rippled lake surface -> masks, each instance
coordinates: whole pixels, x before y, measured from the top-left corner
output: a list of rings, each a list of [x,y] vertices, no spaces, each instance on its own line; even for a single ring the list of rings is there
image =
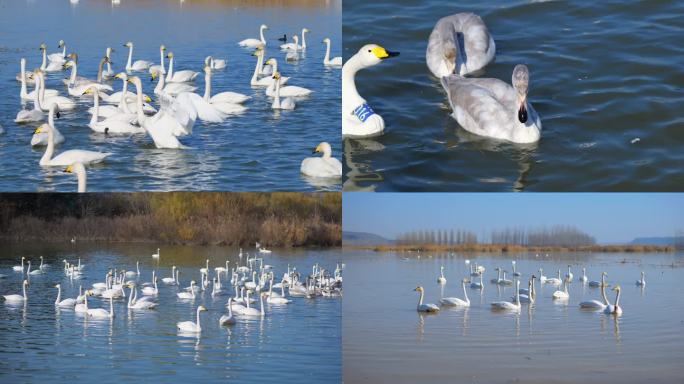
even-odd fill
[[[364,43],[377,43],[402,55],[358,74],[357,83],[360,93],[386,121],[385,135],[371,140],[346,140],[345,145],[345,190],[412,191],[647,191],[684,190],[683,120],[684,98],[684,49],[680,41],[684,26],[684,3],[668,1],[621,2],[617,1],[529,2],[525,1],[451,2],[438,0],[418,1],[372,1],[346,0],[344,4],[344,58],[351,57]],[[510,83],[513,67],[521,62],[528,65],[531,77],[529,99],[543,120],[542,139],[536,145],[522,146],[477,137],[466,132],[453,120],[444,91],[425,65],[427,40],[436,22],[442,17],[460,12],[474,12],[482,17],[496,42],[496,59],[481,76],[497,78]]]
[[[159,64],[159,45],[164,44],[175,55],[174,68],[202,71],[204,58],[209,55],[228,60],[228,69],[213,71],[212,94],[229,90],[251,96],[246,113],[215,124],[198,121],[191,136],[180,139],[190,150],[157,150],[148,135],[108,136],[92,132],[87,126],[92,99],[81,100],[75,112],[66,112],[54,123],[67,140],[56,148],[56,153],[69,149],[83,149],[114,153],[103,164],[88,168],[88,191],[165,191],[169,190],[274,191],[340,190],[341,181],[308,179],[300,174],[300,164],[320,141],[329,141],[333,148],[333,155],[341,159],[339,110],[340,100],[340,69],[325,69],[322,63],[325,52],[324,37],[332,38],[332,54],[339,56],[341,49],[341,0],[322,3],[294,2],[289,7],[280,2],[259,2],[253,6],[241,1],[124,1],[117,7],[107,1],[83,1],[73,6],[67,1],[37,0],[28,1],[0,0],[0,124],[6,132],[0,136],[0,157],[13,164],[0,170],[0,191],[75,191],[77,182],[75,175],[63,175],[60,167],[44,168],[37,165],[45,147],[31,147],[30,139],[37,124],[16,125],[13,121],[22,107],[19,95],[20,85],[15,79],[21,57],[27,58],[27,71],[41,65],[39,45],[45,41],[49,53],[57,52],[58,40],[65,40],[68,52],[76,52],[79,56],[78,76],[96,77],[98,65],[108,46],[116,50],[112,55],[113,69],[118,72],[125,66],[129,50],[121,45],[130,40],[135,43],[133,59],[144,59]],[[310,97],[300,100],[295,111],[274,112],[263,88],[252,88],[249,83],[257,61],[251,51],[236,44],[246,38],[258,38],[261,23],[267,24],[267,55],[276,58],[283,76],[291,76],[289,84],[308,88],[315,91]],[[303,26],[309,29],[306,54],[295,64],[288,64],[279,48],[279,37],[300,33]],[[70,72],[54,72],[47,75],[47,87],[68,95],[60,80]],[[145,92],[152,96],[156,82],[151,82],[148,74],[141,72]],[[203,72],[195,83],[201,96],[204,91]],[[121,89],[121,80],[111,83],[116,91]]]
[[[517,255],[517,268],[526,284],[531,274],[542,268],[546,277],[556,276],[559,267],[564,277],[570,263],[575,278],[569,287],[570,297],[566,303],[552,300],[553,286],[537,284],[537,299],[534,305],[523,304],[520,314],[493,312],[490,308],[491,301],[510,300],[515,289],[490,283],[490,278],[496,278],[496,266],[508,270],[507,279],[511,279],[511,259],[489,255],[447,255],[403,253],[346,252],[345,299],[343,305],[343,376],[346,383],[441,383],[448,382],[471,383],[575,383],[579,382],[638,383],[673,383],[682,381],[684,373],[681,363],[684,358],[682,323],[684,311],[680,285],[684,275],[684,254],[553,254],[549,256]],[[460,281],[469,275],[470,269],[464,262],[466,258],[485,267],[483,291],[466,288],[471,304],[469,309],[444,309],[434,316],[417,314],[418,293],[412,290],[422,284],[426,293],[425,302],[437,303],[441,296],[464,298]],[[580,310],[578,302],[594,299],[600,300],[599,289],[585,286],[578,281],[584,266],[589,280],[599,280],[601,271],[608,272],[607,283],[623,287],[620,303],[624,313],[618,318],[598,312]],[[437,283],[440,267],[444,265],[447,282],[442,291]],[[641,271],[645,271],[646,285],[643,290],[635,285]],[[611,303],[615,298],[614,292],[607,291]]]
[[[157,250],[155,245],[114,245],[78,243],[74,245],[2,245],[0,253],[0,273],[8,276],[0,279],[0,294],[21,293],[21,274],[11,269],[24,256],[35,264],[41,254],[49,265],[45,274],[31,277],[28,304],[16,306],[0,303],[0,382],[115,382],[153,378],[166,382],[299,382],[316,383],[341,381],[341,298],[293,298],[293,303],[279,306],[266,304],[266,315],[263,320],[239,318],[232,327],[218,327],[219,316],[227,313],[227,296],[212,297],[209,292],[201,292],[194,301],[177,299],[177,287],[163,285],[160,278],[170,276],[172,264],[180,267],[181,287],[189,286],[190,279],[200,280],[199,269],[208,257],[211,268],[224,265],[227,259],[232,266],[239,261],[237,249],[220,247],[162,247],[159,263],[148,256]],[[135,269],[135,261],[140,259],[141,281],[151,281],[152,270],[156,269],[159,282],[158,306],[155,310],[129,312],[123,300],[114,300],[114,320],[86,319],[71,309],[55,309],[56,283],[62,284],[62,299],[76,297],[80,285],[86,287],[103,280],[108,267]],[[295,266],[304,276],[316,262],[330,271],[334,271],[340,252],[335,250],[274,250],[263,262],[272,265],[279,277],[287,270],[287,265]],[[195,321],[196,307],[201,304],[209,310],[201,314],[202,332],[199,338],[177,334],[176,321]],[[75,263],[80,256],[86,271],[82,279],[72,281],[63,273],[63,258]],[[107,301],[95,297],[88,299],[89,307],[110,308]]]

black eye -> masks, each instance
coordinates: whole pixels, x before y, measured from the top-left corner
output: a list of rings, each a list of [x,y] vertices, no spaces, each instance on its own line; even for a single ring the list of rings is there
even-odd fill
[[[369,53],[373,51],[369,49],[368,51]]]

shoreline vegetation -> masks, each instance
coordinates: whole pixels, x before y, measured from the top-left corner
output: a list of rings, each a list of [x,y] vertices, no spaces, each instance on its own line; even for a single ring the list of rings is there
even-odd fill
[[[642,253],[665,252],[676,252],[675,246],[640,245],[636,244],[614,245],[549,246],[529,246],[505,244],[468,244],[446,245],[431,245],[427,244],[419,245],[342,245],[344,249],[371,250],[377,252],[452,252],[475,253],[547,253],[552,252],[556,253],[571,252],[604,253]]]
[[[341,214],[342,197],[340,193],[206,193],[178,193],[137,193],[69,194],[46,193],[34,194],[0,194],[0,240],[10,242],[68,242],[73,238],[79,241],[127,242],[151,242],[174,245],[207,245],[248,246],[259,242],[266,247],[333,247],[342,245]]]

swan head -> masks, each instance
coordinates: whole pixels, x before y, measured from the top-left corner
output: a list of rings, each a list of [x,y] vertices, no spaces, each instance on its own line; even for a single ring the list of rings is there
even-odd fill
[[[392,57],[398,56],[400,52],[395,52],[387,51],[384,47],[374,44],[369,44],[362,47],[355,56],[359,57],[362,63],[366,67],[368,67],[376,65],[385,60]]]
[[[59,48],[63,48],[65,44],[64,40],[59,40],[58,47]]]
[[[265,63],[267,65],[275,65],[275,59],[273,58],[268,59]]]
[[[71,61],[67,61],[63,66],[64,69],[68,69],[74,67],[75,63],[76,62],[69,60]]]
[[[260,26],[260,30],[267,30],[270,28],[267,25],[263,24]]]
[[[118,79],[121,79],[125,81],[128,80],[128,75],[124,72],[120,72],[122,73],[117,73],[114,77]]]
[[[29,284],[28,280],[24,280],[23,283],[24,286],[28,286]]]
[[[56,288],[61,288],[61,284],[57,284],[53,287]]]
[[[66,173],[83,173],[85,172],[85,168],[83,164],[79,162],[77,162],[66,167],[63,172]]]
[[[114,52],[113,48],[109,47],[107,47],[106,50],[106,55],[109,57],[110,56],[112,52]]]
[[[258,57],[263,55],[264,51],[264,49],[262,45],[259,45],[252,54],[252,56],[256,56]]]
[[[139,87],[142,87],[142,83],[140,78],[136,76],[132,76],[128,78],[127,81]]]
[[[167,50],[166,46],[162,44],[161,46],[160,44],[160,51],[165,51]]]
[[[515,89],[517,93],[520,106],[518,112],[518,120],[523,124],[527,122],[528,116],[526,106],[526,102],[529,84],[529,71],[526,65],[520,64],[515,66],[512,76],[512,84]]]
[[[169,59],[172,59],[174,56],[173,52],[169,52],[166,57]]]
[[[47,47],[45,43],[41,43],[39,47],[39,49],[43,51],[47,49]]]
[[[419,286],[415,288],[414,291],[420,292],[424,292],[424,290],[422,286]]]
[[[321,42],[328,44],[332,43],[331,42],[330,38],[326,38]]]
[[[329,158],[331,156],[332,152],[331,145],[327,142],[322,142],[314,149],[313,153],[323,153],[323,157],[325,158]]]
[[[133,47],[133,43],[129,41],[130,42],[125,43],[123,46],[128,48],[132,48]]]
[[[272,78],[277,80],[281,78],[280,72],[278,72],[276,71],[273,75],[273,77]],[[268,61],[267,64],[269,64]]]
[[[302,30],[302,34],[308,33],[311,31],[307,28],[303,28]]]

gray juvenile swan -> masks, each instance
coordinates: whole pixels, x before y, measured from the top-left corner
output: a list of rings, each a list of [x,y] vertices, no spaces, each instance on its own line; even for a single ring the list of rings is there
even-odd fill
[[[500,80],[491,78],[465,78],[458,75],[452,75],[441,78],[442,85],[446,91],[451,106],[453,110],[453,116],[464,129],[475,134],[518,143],[532,143],[539,140],[542,126],[540,118],[532,106],[527,100],[527,96],[529,81],[529,71],[525,65],[518,65],[513,69],[512,86]]]
[[[459,13],[439,19],[429,38],[426,54],[427,66],[436,77],[440,78],[454,74],[465,75],[482,69],[494,59],[495,53],[495,44],[485,24],[480,17],[472,13]]]

